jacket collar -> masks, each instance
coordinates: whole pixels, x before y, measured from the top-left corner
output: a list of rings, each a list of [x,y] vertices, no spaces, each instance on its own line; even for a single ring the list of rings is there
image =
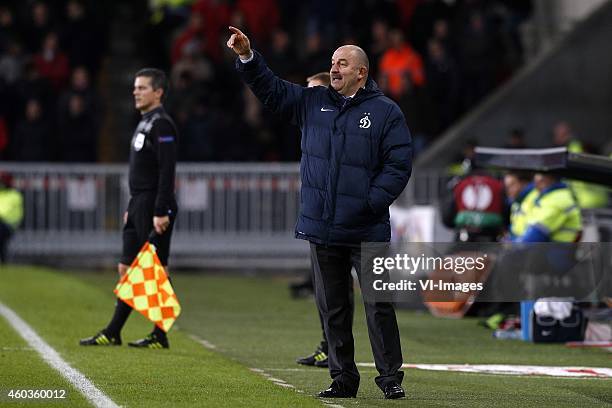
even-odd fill
[[[531,183],[530,183],[522,189],[518,195],[515,200],[515,202],[521,203],[525,198],[535,187],[533,182]]]
[[[142,118],[145,119],[149,119],[154,115],[157,113],[162,113],[164,110],[163,106],[161,105],[154,109],[142,115]]]
[[[539,204],[540,200],[546,195],[556,190],[568,188],[567,184],[566,184],[562,182],[558,182],[553,184],[546,188],[541,192],[536,200],[536,204],[540,205]]]
[[[364,88],[360,88],[355,95],[349,102],[352,105],[358,104],[364,101],[375,97],[384,95],[374,80],[368,77]],[[329,93],[331,97],[337,105],[342,106],[346,98],[335,90],[330,85],[328,88]]]

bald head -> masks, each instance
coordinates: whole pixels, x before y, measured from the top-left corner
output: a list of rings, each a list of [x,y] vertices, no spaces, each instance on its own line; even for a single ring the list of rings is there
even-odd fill
[[[345,45],[338,48],[337,51],[343,49],[353,55],[359,65],[365,66],[366,69],[369,73],[369,60],[366,53],[361,47],[354,45]]]
[[[332,64],[330,72],[332,87],[341,94],[345,96],[353,96],[360,88],[364,87],[367,80],[369,69],[369,60],[363,49],[354,45],[345,45],[338,48],[334,53],[332,57]]]

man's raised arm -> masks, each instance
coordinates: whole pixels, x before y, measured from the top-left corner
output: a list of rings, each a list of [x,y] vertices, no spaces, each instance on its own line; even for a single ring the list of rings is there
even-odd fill
[[[261,102],[274,113],[279,113],[286,117],[293,123],[300,125],[302,121],[301,99],[305,88],[279,78],[268,68],[263,58],[258,52],[251,49],[250,42],[247,36],[237,28],[230,26],[229,29],[232,33],[227,43],[228,48],[232,49],[237,55],[236,68],[242,78]]]

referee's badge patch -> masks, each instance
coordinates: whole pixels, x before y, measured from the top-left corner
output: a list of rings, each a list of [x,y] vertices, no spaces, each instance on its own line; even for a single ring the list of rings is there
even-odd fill
[[[134,140],[134,148],[136,151],[140,151],[143,148],[145,140],[145,134],[141,133],[138,133]]]

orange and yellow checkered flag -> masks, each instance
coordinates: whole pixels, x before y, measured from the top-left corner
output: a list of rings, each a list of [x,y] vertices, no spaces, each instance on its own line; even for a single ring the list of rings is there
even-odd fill
[[[117,297],[150,320],[161,329],[168,332],[182,310],[166,273],[156,253],[155,248],[152,244],[146,242],[125,275],[119,281],[114,291]]]

